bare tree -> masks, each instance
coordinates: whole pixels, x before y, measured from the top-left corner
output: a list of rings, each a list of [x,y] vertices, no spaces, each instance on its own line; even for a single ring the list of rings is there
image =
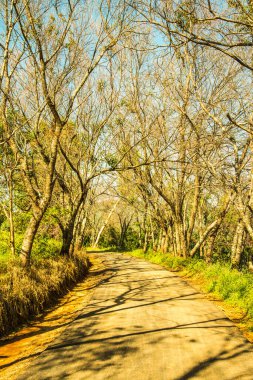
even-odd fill
[[[63,129],[67,128],[68,122],[79,105],[77,99],[91,75],[95,75],[94,71],[99,65],[106,53],[115,47],[125,32],[125,22],[126,12],[124,6],[117,9],[111,4],[106,5],[104,1],[94,3],[92,8],[76,0],[70,2],[66,5],[54,5],[48,2],[31,1],[13,1],[11,11],[16,20],[15,27],[17,42],[17,46],[24,46],[25,52],[21,51],[23,58],[16,69],[16,75],[11,77],[5,68],[5,78],[9,80],[9,86],[12,90],[9,95],[4,91],[5,104],[3,108],[3,114],[6,133],[9,134],[8,113],[10,109],[15,117],[15,121],[19,128],[22,146],[12,137],[8,140],[13,151],[20,159],[24,183],[31,202],[33,212],[24,237],[21,253],[22,262],[25,267],[29,264],[33,242],[42,218],[50,203],[56,178],[55,170],[59,149],[60,139]],[[40,157],[41,167],[37,170],[36,163]],[[95,12],[100,14],[99,18],[95,20]],[[45,134],[49,139],[49,143],[45,141]]]

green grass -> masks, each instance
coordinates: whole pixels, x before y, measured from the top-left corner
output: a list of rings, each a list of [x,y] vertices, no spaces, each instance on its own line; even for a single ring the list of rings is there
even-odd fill
[[[10,262],[10,254],[5,254],[3,255],[4,254],[0,255],[0,277],[2,277],[6,275],[9,262]]]
[[[230,268],[229,264],[218,263],[210,264],[206,264],[202,259],[195,259],[176,257],[169,254],[164,254],[157,252],[149,252],[145,254],[140,249],[127,253],[135,257],[143,258],[154,263],[159,264],[170,270],[178,270],[184,275],[200,281],[202,285],[201,287],[204,292],[211,293],[221,300],[223,300],[228,304],[245,312],[250,319],[253,319],[253,275],[249,273],[243,273]]]
[[[33,261],[39,262],[40,260],[52,258],[53,259],[58,257],[60,252],[61,246],[61,242],[57,240],[52,238],[48,238],[38,237],[34,242],[32,253],[32,257]],[[9,235],[8,231],[0,231],[0,276],[4,276],[7,272],[9,263],[14,259],[18,260],[18,256],[20,252],[23,238],[23,234],[15,234],[16,257],[13,258],[10,250],[9,241]]]

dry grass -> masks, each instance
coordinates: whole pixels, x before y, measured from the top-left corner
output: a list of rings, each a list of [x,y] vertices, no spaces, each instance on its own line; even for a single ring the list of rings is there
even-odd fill
[[[8,335],[8,337],[0,339],[0,380],[13,380],[19,378],[20,374],[32,363],[34,359],[50,345],[53,340],[57,338],[76,317],[82,312],[89,301],[97,284],[103,279],[104,275],[103,271],[105,268],[100,259],[91,255],[88,256],[92,266],[87,277],[76,285],[52,307],[46,309],[42,316],[37,317],[31,322],[18,331]]]
[[[43,311],[45,307],[52,305],[57,299],[68,291],[75,283],[83,278],[88,271],[89,263],[87,256],[82,251],[76,254],[71,258],[62,257],[57,259],[46,259],[39,261],[33,263],[29,271],[23,270],[17,261],[11,261],[8,266],[7,275],[0,279],[1,292],[0,297],[0,336],[6,335],[22,324]]]

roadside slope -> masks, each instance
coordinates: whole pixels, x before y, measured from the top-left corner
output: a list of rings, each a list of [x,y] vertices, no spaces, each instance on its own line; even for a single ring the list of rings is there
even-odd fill
[[[87,277],[82,281],[78,283],[75,287],[59,300],[57,304],[46,310],[41,316],[36,318],[17,332],[15,332],[4,338],[0,339],[0,380],[14,380],[30,364],[32,360],[45,350],[50,343],[68,326],[70,322],[74,320],[88,303],[97,284],[103,277],[104,268],[99,259],[93,259],[91,268]]]
[[[64,378],[73,379],[88,379],[99,380],[112,379],[123,380],[135,378],[139,380],[154,379],[161,380],[198,379],[252,379],[253,367],[253,352],[252,345],[246,341],[239,331],[214,304],[205,298],[183,280],[174,274],[154,264],[119,254],[98,254],[107,268],[106,277],[95,290],[89,304],[54,343],[36,359],[31,367],[20,379]]]

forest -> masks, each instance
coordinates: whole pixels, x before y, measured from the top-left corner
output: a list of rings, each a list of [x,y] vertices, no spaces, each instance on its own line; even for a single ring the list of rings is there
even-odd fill
[[[87,247],[109,248],[121,251],[143,249],[144,255],[149,252],[208,263],[223,263],[233,270],[245,273],[253,271],[253,91],[253,4],[250,0],[95,0],[0,0],[0,258],[0,279],[4,300],[1,304],[0,333],[5,333],[31,313],[37,313],[50,301],[52,294],[64,292],[69,285],[82,277],[89,265],[85,252]]]

